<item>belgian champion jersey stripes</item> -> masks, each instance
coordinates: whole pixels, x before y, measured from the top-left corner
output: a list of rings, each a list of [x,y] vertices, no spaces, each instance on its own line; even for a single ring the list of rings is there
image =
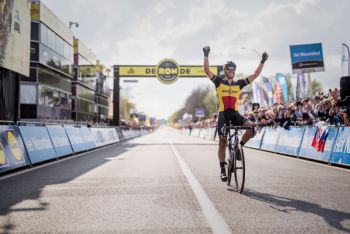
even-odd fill
[[[217,96],[219,103],[219,110],[217,111],[221,112],[230,108],[231,109],[238,111],[238,100],[242,88],[249,84],[248,80],[246,79],[241,79],[236,81],[232,81],[231,85],[229,84],[227,80],[224,76],[220,76],[220,77],[215,76],[211,79],[214,84],[215,84],[217,95]]]

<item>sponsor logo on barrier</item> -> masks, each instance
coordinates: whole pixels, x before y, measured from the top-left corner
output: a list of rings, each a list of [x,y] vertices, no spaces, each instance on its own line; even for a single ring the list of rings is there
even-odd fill
[[[333,152],[350,153],[350,139],[346,139],[342,137],[338,137],[336,141],[335,145],[333,149]]]
[[[53,143],[55,147],[61,147],[70,146],[68,139],[64,136],[55,136],[51,135],[51,138]]]
[[[0,140],[0,166],[3,165],[7,164],[6,163],[6,158],[4,149],[1,139]]]
[[[7,131],[7,133],[6,135],[9,146],[13,156],[16,161],[22,161],[23,159],[20,146],[19,145],[16,139],[15,133],[12,131]]]

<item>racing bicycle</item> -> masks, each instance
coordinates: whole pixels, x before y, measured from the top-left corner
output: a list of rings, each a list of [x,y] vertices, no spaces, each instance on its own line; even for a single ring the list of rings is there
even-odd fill
[[[230,186],[232,177],[232,173],[234,176],[235,190],[240,193],[242,193],[244,188],[245,178],[245,161],[243,149],[239,143],[239,135],[242,135],[242,130],[252,129],[254,133],[254,127],[237,126],[229,125],[224,127],[224,132],[228,134],[228,144],[227,148],[229,156],[227,160],[227,185]]]

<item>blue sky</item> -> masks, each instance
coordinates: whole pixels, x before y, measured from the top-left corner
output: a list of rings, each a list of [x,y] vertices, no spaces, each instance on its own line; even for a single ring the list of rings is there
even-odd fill
[[[228,60],[234,60],[238,66],[237,72],[241,73],[250,74],[254,71],[259,61],[258,55],[250,50],[243,50],[242,47],[256,50],[260,52],[267,51],[270,55],[262,74],[266,76],[274,75],[278,72],[291,73],[291,67],[289,45],[316,43],[322,43],[325,66],[325,72],[312,73],[311,78],[320,81],[326,89],[339,87],[339,79],[341,75],[341,43],[345,42],[350,45],[350,32],[348,28],[348,12],[350,12],[350,0],[282,0],[278,1],[262,0],[214,0],[100,0],[42,0],[42,2],[66,24],[70,21],[78,21],[80,26],[72,29],[76,37],[82,40],[97,56],[105,65],[110,66],[117,64],[156,65],[162,58],[171,58],[175,60],[181,65],[199,65],[203,63],[202,47],[209,44],[213,50],[210,56],[210,63],[215,65],[222,64]],[[206,78],[186,79],[179,79],[176,83],[169,85],[162,84],[156,78],[141,79],[137,84],[121,83],[130,99],[136,103],[138,110],[153,116],[166,118],[183,105],[185,100],[195,87],[212,85]]]

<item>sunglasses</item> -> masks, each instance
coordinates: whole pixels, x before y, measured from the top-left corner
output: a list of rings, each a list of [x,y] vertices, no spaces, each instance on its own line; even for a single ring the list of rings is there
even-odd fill
[[[226,70],[231,71],[235,71],[237,69],[234,67],[227,67]]]

